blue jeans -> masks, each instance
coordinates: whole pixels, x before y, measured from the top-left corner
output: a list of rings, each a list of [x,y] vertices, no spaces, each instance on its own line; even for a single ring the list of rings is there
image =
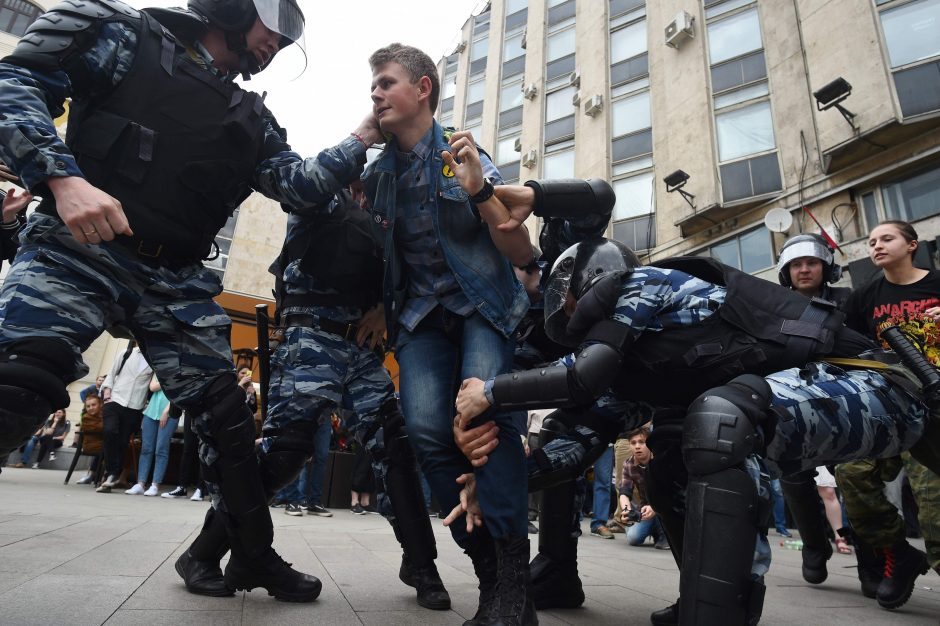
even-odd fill
[[[779,479],[772,479],[770,483],[773,501],[773,511],[776,530],[780,532],[787,530],[786,522],[785,503],[781,485]]]
[[[591,522],[591,531],[608,523],[610,510],[610,493],[612,481],[613,463],[614,456],[612,447],[608,447],[604,453],[598,458],[594,465],[593,510],[593,518]]]
[[[464,378],[476,377],[485,380],[510,370],[513,353],[513,342],[498,332],[478,312],[465,319],[447,312],[439,307],[428,314],[412,332],[401,329],[395,354],[400,367],[401,403],[407,430],[420,465],[442,510],[448,512],[458,503],[459,485],[455,482],[458,475],[473,472],[476,478],[480,503],[485,513],[485,522],[492,536],[498,539],[512,535],[527,537],[527,481],[525,459],[519,431],[510,412],[486,413],[473,423],[494,420],[499,427],[499,443],[484,466],[474,469],[456,446],[452,430],[457,387]],[[465,549],[468,545],[468,536],[462,521],[449,526],[455,541]]]
[[[21,456],[20,462],[25,465],[29,465],[29,460],[35,447],[39,442],[39,437],[34,435],[25,443]]]
[[[176,430],[179,419],[169,418],[164,428],[160,428],[160,422],[149,417],[145,416],[141,423],[142,434],[141,451],[137,477],[138,483],[145,484],[153,467],[153,484],[161,484],[164,478],[169,458],[170,443],[172,435]]]
[[[629,545],[634,546],[639,546],[643,544],[649,536],[653,536],[655,541],[664,536],[664,532],[662,528],[659,516],[655,516],[650,519],[638,522],[626,529],[626,537]]]
[[[324,419],[318,426],[314,436],[315,451],[311,464],[308,489],[303,489],[302,493],[307,494],[307,501],[309,505],[322,504],[322,491],[326,464],[328,459],[332,425],[331,419]],[[302,470],[301,475],[307,473]]]
[[[302,466],[299,474],[295,480],[281,489],[276,495],[275,499],[291,504],[303,505],[306,499],[308,477],[311,465],[307,463]]]

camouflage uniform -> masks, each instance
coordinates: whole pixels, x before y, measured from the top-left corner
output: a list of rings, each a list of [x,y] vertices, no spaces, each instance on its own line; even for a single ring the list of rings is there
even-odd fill
[[[137,339],[172,402],[184,409],[197,408],[210,383],[221,375],[233,374],[229,319],[213,298],[222,291],[220,280],[200,263],[146,263],[115,242],[90,245],[78,244],[58,218],[34,212],[21,236],[21,247],[0,293],[0,350],[24,338],[49,338],[66,346],[72,362],[62,365],[64,383],[80,378],[88,371],[80,355],[105,329],[128,329]],[[107,93],[119,85],[134,62],[138,33],[124,22],[108,22],[99,27],[97,37],[80,55],[81,74],[67,75],[64,70],[38,71],[0,62],[0,158],[32,189],[51,176],[83,176],[74,157],[57,136],[51,119],[63,113],[65,98]],[[365,161],[365,148],[354,136],[306,161],[288,148],[257,163],[250,186],[295,211],[314,213],[324,210],[340,180],[349,180]],[[200,458],[210,466],[220,456],[210,426],[211,412],[202,413],[194,419],[194,428],[202,439]],[[203,68],[217,73],[206,50],[196,43],[190,53],[176,52],[182,60],[194,55]],[[265,135],[283,142],[282,131],[265,108]],[[214,504],[225,510],[217,488],[210,486]]]

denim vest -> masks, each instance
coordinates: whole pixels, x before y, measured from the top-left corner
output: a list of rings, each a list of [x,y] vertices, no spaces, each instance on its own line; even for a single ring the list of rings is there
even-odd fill
[[[442,127],[434,120],[435,147],[430,158],[432,175],[429,192],[436,200],[432,214],[433,225],[442,247],[445,260],[463,291],[478,311],[504,336],[509,337],[528,309],[529,299],[516,277],[508,260],[502,256],[493,243],[486,223],[481,220],[455,176],[444,177],[441,151],[449,149],[449,144],[444,140]],[[378,240],[384,242],[383,299],[390,343],[394,342],[398,329],[396,323],[407,293],[407,278],[403,260],[395,244],[394,231],[396,212],[397,177],[394,149],[388,146],[381,156],[370,164],[363,176],[366,192],[371,204],[372,222]]]

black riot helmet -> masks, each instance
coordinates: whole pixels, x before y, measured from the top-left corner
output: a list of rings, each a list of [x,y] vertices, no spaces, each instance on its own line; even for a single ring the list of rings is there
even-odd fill
[[[565,301],[569,292],[577,301],[602,278],[614,272],[625,273],[640,265],[639,259],[631,249],[622,243],[601,237],[596,237],[583,241],[570,247],[559,256],[552,268],[544,293],[546,334],[555,342],[568,346],[577,346],[582,337],[573,336],[568,330],[568,317],[565,311]]]
[[[241,73],[245,76],[259,72],[271,62],[270,58],[264,66],[260,66],[254,55],[247,52],[245,36],[259,17],[267,28],[281,36],[280,49],[295,42],[305,55],[303,37],[305,18],[296,0],[188,0],[188,9],[204,17],[211,23],[226,33],[229,48],[242,59]]]
[[[823,281],[825,285],[837,282],[842,276],[842,268],[839,264],[835,263],[833,251],[828,242],[820,235],[808,233],[794,236],[786,241],[781,249],[777,264],[778,282],[785,287],[792,288],[792,283],[789,270],[790,263],[797,258],[812,257],[820,259],[823,264]]]

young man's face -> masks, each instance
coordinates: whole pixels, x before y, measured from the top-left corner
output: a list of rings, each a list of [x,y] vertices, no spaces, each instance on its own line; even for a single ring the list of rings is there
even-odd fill
[[[795,290],[806,295],[812,296],[819,292],[823,283],[823,263],[821,259],[813,257],[799,257],[790,262],[789,267],[789,272],[792,286]]]
[[[646,465],[651,459],[651,453],[646,445],[646,435],[635,435],[628,440],[634,453],[634,458],[637,463],[641,465]]]
[[[423,78],[413,84],[409,75],[402,65],[396,62],[390,62],[375,69],[373,74],[371,98],[373,102],[373,113],[377,119],[382,130],[394,134],[416,119],[421,112],[428,95],[422,86],[424,82],[430,83],[429,79]]]
[[[99,389],[103,383],[105,379],[105,376],[99,375],[96,379],[96,385]]]

